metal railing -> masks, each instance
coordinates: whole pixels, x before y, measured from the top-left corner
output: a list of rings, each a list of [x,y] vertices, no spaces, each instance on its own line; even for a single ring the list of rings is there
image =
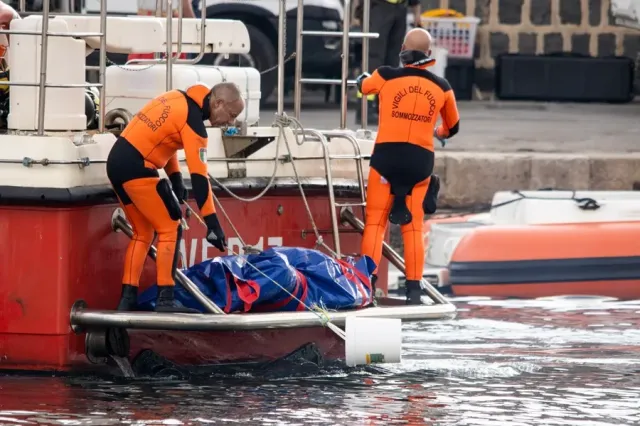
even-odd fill
[[[294,114],[296,119],[300,120],[302,89],[302,84],[340,85],[340,129],[346,129],[347,105],[348,105],[347,86],[356,84],[355,80],[348,80],[349,68],[350,39],[362,38],[362,72],[368,71],[369,38],[378,38],[378,33],[369,33],[370,0],[362,0],[363,6],[362,32],[350,32],[351,18],[351,0],[344,0],[343,31],[303,31],[303,25],[304,19],[303,0],[298,0],[297,11],[297,26],[294,89]],[[340,79],[302,78],[302,62],[303,36],[342,37],[342,62]],[[367,118],[367,98],[363,95],[362,102],[362,128],[366,128]],[[278,34],[284,33],[285,25],[281,21]],[[279,53],[279,60],[284,61],[284,53]],[[280,0],[282,10],[283,8],[284,0]],[[285,14],[281,9],[280,16]],[[279,100],[281,94],[279,91]]]
[[[191,59],[178,59],[182,53],[183,13],[182,5],[179,3],[178,12],[178,25],[177,50],[174,57],[173,50],[172,28],[173,20],[173,0],[166,0],[167,4],[166,29],[166,58],[144,59],[134,59],[127,61],[125,65],[138,64],[147,64],[151,65],[158,64],[167,64],[166,71],[166,91],[172,90],[172,64],[196,64],[202,59],[205,53],[206,35],[206,12],[201,13],[200,51],[197,56]],[[156,16],[160,15],[162,8],[161,0],[156,0]]]
[[[45,0],[43,4],[42,19],[42,32],[0,30],[0,34],[31,35],[42,37],[40,64],[40,77],[38,83],[2,82],[8,86],[18,86],[39,87],[38,108],[38,121],[37,134],[41,136],[44,132],[44,125],[46,98],[46,88],[84,88],[95,87],[99,88],[99,132],[105,132],[105,125],[104,118],[106,114],[105,90],[106,48],[107,0],[100,0],[100,33],[60,33],[48,31],[49,18],[55,14],[50,13],[50,2]],[[99,83],[63,84],[46,84],[48,49],[48,40],[49,36],[60,37],[100,37],[99,66]],[[126,62],[127,64],[140,63],[156,64],[167,63],[166,76],[166,84],[167,90],[172,90],[172,64],[194,64],[200,61],[205,54],[206,30],[206,14],[202,13],[201,20],[202,27],[199,54],[191,59],[178,59],[182,52],[183,11],[182,7],[178,7],[178,30],[177,51],[173,57],[172,29],[173,19],[172,8],[173,0],[166,0],[167,4],[166,43],[166,59],[137,59]],[[73,14],[75,7],[74,0],[68,2],[62,1],[62,12],[69,8]],[[26,11],[26,0],[19,0],[19,12],[23,15]],[[157,0],[157,9],[162,9],[163,0]],[[33,15],[40,15],[40,13],[29,13]]]
[[[406,274],[406,267],[405,262],[401,255],[394,250],[388,243],[383,241],[382,246],[382,253],[397,269]],[[421,281],[421,287],[435,304],[441,304],[446,305],[451,303],[424,278],[419,281]],[[362,234],[364,232],[365,224],[354,215],[347,207],[341,210],[341,220],[347,223]]]
[[[223,158],[207,159],[211,162],[235,163],[242,162],[250,163],[265,162],[273,162],[274,170],[272,178],[263,191],[257,196],[249,200],[238,197],[214,178],[214,183],[218,184],[228,193],[243,202],[255,202],[267,193],[274,181],[278,163],[291,163],[297,183],[304,201],[306,200],[304,192],[301,186],[301,179],[295,166],[296,161],[323,161],[329,203],[331,223],[331,233],[334,245],[333,250],[324,243],[320,235],[320,230],[316,227],[310,207],[305,203],[306,212],[316,235],[316,247],[322,246],[338,259],[342,257],[340,237],[339,220],[337,209],[345,207],[361,207],[364,214],[365,198],[364,175],[362,164],[363,157],[357,140],[350,133],[338,131],[322,131],[314,129],[304,129],[294,130],[295,138],[302,137],[296,141],[301,145],[306,142],[317,142],[321,144],[322,150],[322,156],[297,157],[293,155],[290,145],[284,132],[284,126],[280,123],[281,133],[276,143],[276,155],[272,158]],[[361,203],[340,203],[336,202],[334,186],[334,180],[331,162],[334,160],[355,160],[357,175],[358,190],[360,194]],[[354,149],[354,155],[331,155],[329,138],[337,137],[347,139]],[[279,143],[284,143],[288,152],[283,156],[279,156]]]
[[[41,35],[42,41],[39,83],[2,83],[11,86],[40,86],[38,105],[39,116],[38,125],[38,134],[43,135],[44,118],[45,88],[100,87],[100,131],[104,132],[105,116],[106,22],[106,0],[100,1],[100,33],[52,33],[48,32],[49,2],[44,0],[42,32],[0,31],[7,34]],[[333,251],[323,243],[319,233],[312,221],[318,240],[316,245],[323,245],[338,258],[342,257],[339,226],[341,219],[361,232],[364,224],[347,209],[360,206],[364,217],[366,201],[366,193],[362,160],[366,158],[361,152],[359,143],[353,135],[346,131],[322,131],[314,129],[304,129],[300,126],[299,130],[294,130],[295,137],[302,136],[302,142],[311,141],[322,143],[323,156],[309,157],[292,157],[285,135],[281,135],[289,151],[288,161],[323,161],[330,208],[331,230],[334,246]],[[340,84],[342,97],[340,123],[341,130],[346,128],[347,85],[356,83],[347,79],[349,60],[349,38],[362,38],[362,67],[364,72],[368,67],[368,38],[377,38],[378,34],[368,33],[369,25],[370,0],[363,0],[363,32],[349,32],[351,2],[345,0],[343,32],[317,31],[302,31],[303,0],[298,0],[298,19],[295,74],[295,95],[294,106],[296,118],[299,117],[301,106],[301,84]],[[47,40],[49,36],[72,37],[101,37],[100,50],[100,84],[46,84]],[[302,79],[302,38],[306,36],[342,36],[342,74],[340,79]],[[173,55],[172,31],[173,15],[172,9],[173,0],[165,0],[167,5],[166,58],[136,59],[126,63],[166,64],[166,90],[172,90],[172,67],[174,63],[195,64],[205,55],[206,13],[201,14],[200,52],[194,59],[178,59],[182,52],[182,6],[178,7],[178,29],[177,52]],[[357,181],[361,203],[336,203],[331,160],[355,160]],[[278,43],[278,90],[277,115],[284,118],[284,67],[286,51],[286,0],[280,0]],[[92,163],[104,163],[106,160],[91,160],[87,158],[74,161],[37,160],[26,158],[22,160],[0,160],[0,163],[21,163],[27,167],[37,164],[78,164],[84,168]],[[354,151],[354,155],[330,155],[330,138],[342,138],[349,141]],[[208,159],[214,162],[282,162],[284,158],[280,158],[276,155],[273,159],[245,158],[230,158]],[[384,255],[397,267],[404,269],[403,259],[385,243],[383,247]],[[426,282],[426,291],[435,303],[449,303]],[[362,96],[362,126],[366,124],[367,98]],[[25,0],[20,0],[20,10],[24,13]],[[301,179],[293,167],[299,185]],[[157,0],[157,13],[162,0]],[[340,219],[337,209],[343,210]],[[307,205],[307,213],[313,218]],[[210,312],[215,309],[207,305]]]
[[[32,35],[41,37],[41,44],[39,81],[32,83],[13,82],[9,81],[2,83],[8,86],[16,86],[39,87],[38,100],[38,114],[37,135],[44,135],[45,104],[46,98],[46,88],[78,88],[99,87],[100,99],[105,99],[106,42],[106,38],[107,0],[100,0],[100,33],[52,33],[48,32],[50,13],[50,0],[43,1],[42,22],[42,27],[40,32],[4,30],[0,30],[0,34]],[[50,36],[61,37],[100,37],[99,83],[65,84],[50,84],[46,83],[48,52],[48,39]],[[104,133],[104,118],[106,109],[106,102],[102,101],[99,105],[99,131]],[[25,13],[25,0],[20,0],[19,7],[21,13]],[[40,15],[35,12],[34,15]]]

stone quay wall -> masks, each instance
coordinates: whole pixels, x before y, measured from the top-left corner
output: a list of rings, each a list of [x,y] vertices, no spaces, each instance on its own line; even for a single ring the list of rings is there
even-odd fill
[[[446,8],[453,9],[466,15],[479,17],[481,21],[476,38],[476,83],[481,90],[493,89],[493,76],[494,58],[502,53],[544,54],[558,52],[572,52],[601,57],[615,55],[626,56],[636,60],[640,49],[640,31],[614,25],[614,21],[610,13],[610,0],[422,0],[423,11],[435,8]]]

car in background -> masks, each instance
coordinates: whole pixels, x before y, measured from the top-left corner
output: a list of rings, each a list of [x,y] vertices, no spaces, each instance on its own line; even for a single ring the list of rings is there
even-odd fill
[[[37,11],[36,12],[42,11],[43,5],[43,0],[25,0],[25,13]],[[58,11],[63,5],[71,7],[71,2],[68,0],[51,0],[50,7],[51,11]],[[20,12],[19,8],[20,0],[2,0],[7,4],[14,8],[16,11]],[[82,9],[83,0],[74,0],[73,6],[76,13],[80,13]]]
[[[261,81],[262,103],[274,94],[277,84],[278,38],[278,20],[279,0],[201,0],[199,11],[204,10],[208,19],[232,19],[241,21],[248,27],[251,49],[247,55],[205,55],[200,63],[221,66],[248,66],[256,68],[263,73]],[[305,36],[303,40],[303,73],[306,78],[339,78],[341,73],[341,37],[327,37]],[[344,8],[340,0],[304,0],[304,30],[341,31]],[[287,4],[286,37],[286,46],[285,83],[289,88],[293,87],[295,60],[292,55],[296,48],[297,1],[288,0]],[[107,0],[107,13],[129,15],[137,13],[137,0]],[[85,0],[85,12],[91,14],[100,12],[100,0]],[[109,55],[110,60],[122,65],[126,60],[126,56],[122,55],[116,59],[116,55]],[[89,57],[87,63],[93,62],[95,58]],[[307,86],[310,90],[314,85]],[[325,89],[321,86],[315,89]]]
[[[232,65],[251,66],[263,72],[261,85],[262,97],[264,101],[273,93],[277,85],[278,22],[279,0],[235,0],[231,2],[224,0],[202,0],[200,4],[205,4],[206,16],[212,19],[237,19],[245,23],[249,32],[251,48],[250,54],[239,57],[232,55],[227,59],[221,56],[204,58],[203,62],[218,65]],[[308,78],[339,78],[341,73],[341,37],[304,36],[303,41],[302,67],[304,76]],[[304,0],[304,21],[303,26],[304,30],[323,31],[342,31],[343,7],[341,0]],[[285,76],[287,87],[292,88],[295,69],[295,59],[292,55],[296,48],[297,14],[297,1],[288,0],[287,4],[286,37],[286,53]],[[310,85],[305,88],[314,88]]]

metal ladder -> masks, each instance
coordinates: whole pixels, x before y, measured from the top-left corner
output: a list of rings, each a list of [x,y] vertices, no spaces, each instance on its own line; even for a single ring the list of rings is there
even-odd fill
[[[363,3],[362,32],[350,32],[352,0],[344,0],[342,31],[307,31],[303,30],[304,18],[304,0],[298,0],[297,8],[296,47],[294,89],[294,115],[299,121],[301,110],[302,84],[340,85],[340,129],[346,129],[347,105],[347,85],[355,85],[355,80],[348,80],[349,64],[350,39],[362,39],[362,71],[368,70],[369,38],[378,38],[379,33],[369,33],[370,0],[361,0]],[[339,220],[336,210],[353,207],[361,207],[364,214],[366,192],[363,179],[362,158],[357,141],[352,135],[347,132],[336,131],[330,132],[307,129],[304,133],[317,139],[322,144],[325,158],[325,171],[328,184],[328,194],[331,206],[332,231],[334,242],[334,246],[337,257],[341,257],[341,251],[338,224]],[[340,79],[309,78],[302,78],[302,63],[303,41],[304,36],[337,37],[342,37],[342,63]],[[336,202],[331,177],[331,159],[346,159],[339,156],[330,156],[328,140],[333,137],[345,138],[354,146],[354,154],[353,158],[356,162],[359,189],[361,202],[348,204]],[[366,126],[367,98],[362,97],[362,111],[363,115],[362,126]]]
[[[369,33],[370,0],[363,0],[363,32],[349,33],[351,0],[344,0],[343,32],[319,31],[303,31],[303,0],[298,0],[296,56],[295,75],[295,90],[294,111],[296,119],[300,118],[302,84],[341,84],[341,108],[340,127],[342,131],[333,132],[304,129],[302,134],[312,137],[322,144],[329,201],[331,208],[331,224],[336,258],[341,258],[339,223],[344,222],[361,234],[364,230],[364,224],[353,213],[350,208],[360,206],[364,209],[366,202],[366,195],[361,161],[367,157],[361,155],[357,141],[354,136],[345,131],[346,125],[347,100],[346,93],[347,84],[355,84],[355,82],[347,80],[349,60],[349,38],[363,38],[362,71],[368,70],[368,38],[378,38],[378,33]],[[302,79],[302,41],[304,35],[313,36],[341,36],[343,41],[342,52],[342,72],[341,79]],[[354,144],[354,157],[348,157],[354,159],[358,168],[358,181],[361,202],[348,204],[336,203],[331,168],[331,159],[345,159],[345,156],[332,156],[329,149],[331,137],[344,137]],[[286,7],[285,0],[279,1],[278,45],[278,94],[277,115],[282,117],[284,110],[284,90],[285,34]],[[399,270],[404,271],[404,262],[401,256],[385,243],[383,253]],[[422,280],[424,288],[434,304],[450,304],[447,300],[425,280]],[[367,121],[367,97],[362,97],[362,127]],[[342,209],[339,218],[337,212],[338,208]]]
[[[331,221],[331,229],[334,245],[334,255],[339,259],[343,257],[340,241],[340,223],[346,224],[361,235],[364,233],[365,223],[354,214],[353,208],[361,208],[363,217],[365,217],[366,193],[362,160],[366,158],[361,153],[357,139],[347,131],[322,131],[311,129],[304,129],[304,135],[312,138],[322,144],[325,173],[329,202],[331,209],[330,213]],[[335,198],[331,160],[344,160],[351,159],[355,160],[358,186],[361,202],[357,203],[338,203]],[[330,155],[330,138],[346,138],[354,148],[354,155]],[[387,242],[383,242],[383,256],[389,260],[399,271],[405,272],[405,262],[402,256],[393,249]],[[448,300],[423,277],[421,284],[424,291],[434,304],[451,304]],[[341,209],[338,215],[337,209]]]
[[[296,119],[300,120],[302,84],[340,85],[340,129],[346,129],[347,105],[347,86],[356,84],[355,80],[348,80],[347,76],[349,72],[349,39],[362,39],[362,72],[368,71],[369,38],[378,38],[379,33],[369,33],[370,0],[362,0],[363,6],[362,32],[349,32],[351,20],[351,0],[344,0],[343,26],[342,31],[303,31],[304,14],[303,9],[303,0],[298,0],[297,11],[296,54],[295,59],[294,112]],[[341,79],[302,78],[302,60],[303,36],[342,37],[342,58]],[[367,124],[367,99],[363,95],[362,102],[362,129]]]

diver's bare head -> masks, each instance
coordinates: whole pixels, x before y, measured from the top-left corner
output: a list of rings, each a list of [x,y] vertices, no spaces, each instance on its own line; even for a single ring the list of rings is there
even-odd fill
[[[244,103],[239,89],[234,83],[228,82],[224,82],[215,85],[211,90],[211,95],[209,99],[210,114],[209,119],[212,126],[218,126],[231,125],[235,124],[237,117],[241,114],[244,109]]]
[[[404,39],[401,51],[416,51],[423,52],[426,56],[431,56],[432,37],[428,31],[422,28],[414,28],[409,31],[406,35]]]

